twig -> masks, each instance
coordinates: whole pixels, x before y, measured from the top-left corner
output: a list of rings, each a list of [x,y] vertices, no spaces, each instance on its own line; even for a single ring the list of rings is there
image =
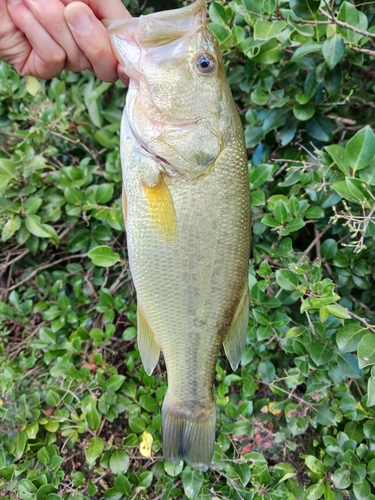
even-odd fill
[[[375,326],[371,325],[363,318],[362,318],[351,311],[347,309],[345,310],[353,317],[365,325],[371,332],[375,333]]]
[[[375,34],[371,33],[367,31],[361,30],[345,22],[339,20],[332,15],[327,13],[321,8],[319,8],[319,13],[330,19],[332,23],[336,24],[341,27],[362,35],[371,38],[375,38]]]
[[[306,249],[301,256],[297,264],[298,265],[300,265],[305,257],[306,257],[312,248],[316,245],[319,240],[328,230],[331,226],[331,224],[327,225],[322,231],[317,233],[314,239]]]
[[[373,50],[362,48],[352,46],[351,49],[355,51],[369,55],[373,57],[375,57],[375,51]]]
[[[4,264],[0,265],[0,270],[3,269],[5,269],[10,266],[17,262],[17,261],[22,259],[24,257],[30,252],[28,251],[30,250],[26,249],[16,257],[13,260],[5,262]]]
[[[49,268],[61,263],[62,262],[72,259],[82,258],[87,256],[87,254],[81,254],[77,255],[70,255],[68,256],[53,262],[51,262],[43,266],[40,266],[32,272],[25,278],[11,287],[5,290],[8,292],[10,292],[16,289],[21,286],[27,282],[41,271],[45,269]]]

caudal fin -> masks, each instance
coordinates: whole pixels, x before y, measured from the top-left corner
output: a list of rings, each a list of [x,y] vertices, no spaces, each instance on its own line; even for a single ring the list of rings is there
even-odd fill
[[[171,462],[177,462],[183,459],[192,467],[206,472],[211,463],[214,449],[215,440],[216,410],[214,401],[208,409],[201,409],[197,412],[189,411],[185,409],[174,407],[167,394],[163,403],[162,414],[162,424],[163,452],[165,459]]]

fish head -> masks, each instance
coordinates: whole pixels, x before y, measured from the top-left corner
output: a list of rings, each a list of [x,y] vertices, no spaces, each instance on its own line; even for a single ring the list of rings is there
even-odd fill
[[[107,23],[107,29],[115,52],[120,64],[130,79],[126,108],[127,120],[136,144],[148,153],[163,161],[167,172],[177,172],[193,178],[208,172],[223,149],[228,131],[232,102],[224,71],[218,43],[207,26],[205,0],[199,0],[188,7]]]

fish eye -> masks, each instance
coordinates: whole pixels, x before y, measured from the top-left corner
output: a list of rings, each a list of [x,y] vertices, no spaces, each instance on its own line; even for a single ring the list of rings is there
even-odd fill
[[[206,53],[204,53],[199,55],[196,61],[196,66],[199,72],[205,74],[210,74],[214,72],[216,66],[214,58],[210,55]]]

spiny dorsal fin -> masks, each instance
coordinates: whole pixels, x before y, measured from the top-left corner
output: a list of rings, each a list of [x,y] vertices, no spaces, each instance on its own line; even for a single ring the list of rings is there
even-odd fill
[[[160,347],[157,343],[153,332],[149,324],[142,308],[138,302],[137,313],[137,322],[138,342],[138,346],[143,364],[146,372],[149,375],[151,375],[155,367],[158,362],[160,354]]]
[[[161,238],[174,241],[177,236],[177,222],[175,210],[171,193],[162,176],[160,176],[156,185],[151,187],[145,184],[143,184],[144,189],[147,200],[150,219],[153,226]]]
[[[248,285],[247,282],[236,312],[229,330],[223,344],[224,350],[233,370],[236,370],[240,362],[243,350],[245,345],[248,326],[249,312],[249,296]]]

